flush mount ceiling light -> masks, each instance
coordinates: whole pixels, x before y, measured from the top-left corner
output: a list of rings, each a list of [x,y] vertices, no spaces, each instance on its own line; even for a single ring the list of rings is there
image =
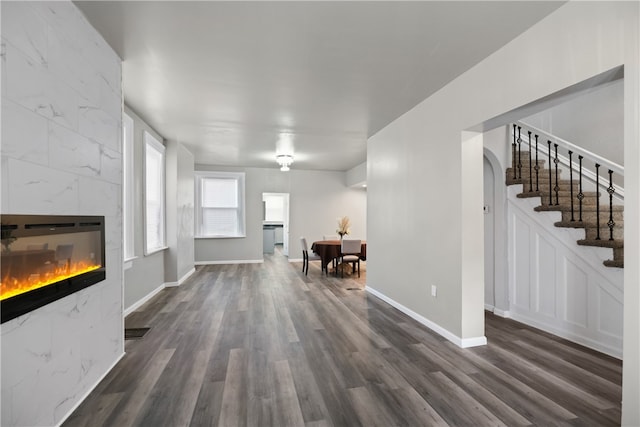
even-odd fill
[[[280,170],[283,171],[288,171],[290,170],[289,166],[293,163],[293,157],[292,155],[284,154],[280,154],[282,155],[277,155],[276,158],[277,163],[281,166]]]

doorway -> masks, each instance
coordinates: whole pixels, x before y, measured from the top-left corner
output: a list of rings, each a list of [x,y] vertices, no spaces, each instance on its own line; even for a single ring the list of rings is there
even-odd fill
[[[484,200],[483,204],[484,220],[484,257],[485,309],[493,312],[495,307],[495,232],[495,193],[494,189],[495,175],[491,164],[485,155],[483,158],[483,180]]]
[[[262,193],[263,211],[263,249],[264,253],[272,253],[275,245],[282,245],[282,252],[284,256],[289,256],[289,193]]]

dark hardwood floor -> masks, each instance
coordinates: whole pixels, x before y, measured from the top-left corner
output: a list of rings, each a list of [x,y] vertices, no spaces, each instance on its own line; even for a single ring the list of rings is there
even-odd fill
[[[201,268],[184,286],[166,289],[126,319],[126,327],[152,327],[142,339],[126,341],[126,355],[64,424],[68,426],[363,426],[604,426],[620,424],[621,362],[513,321],[486,314],[487,346],[463,350],[363,290],[366,280],[366,266],[360,279],[321,276],[318,264],[313,262],[306,278],[301,272],[301,263],[291,264],[277,252],[260,264],[209,266]]]

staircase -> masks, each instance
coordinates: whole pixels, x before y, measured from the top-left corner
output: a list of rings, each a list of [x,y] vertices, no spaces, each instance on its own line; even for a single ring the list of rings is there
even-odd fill
[[[534,128],[528,128],[521,124],[513,124],[512,165],[506,172],[506,185],[522,185],[522,192],[517,195],[518,198],[540,198],[540,205],[534,208],[537,212],[559,211],[562,215],[562,220],[554,223],[555,227],[572,228],[584,228],[585,238],[577,241],[577,245],[612,248],[612,258],[603,262],[606,267],[624,268],[624,220],[623,216],[624,206],[613,204],[613,196],[616,192],[616,187],[612,181],[613,170],[609,169],[607,178],[601,177],[599,169],[602,165],[595,158],[595,185],[592,191],[583,191],[587,186],[586,177],[588,170],[582,166],[584,156],[579,154],[579,148],[563,141],[567,146],[568,159],[558,155],[559,144],[555,143],[553,147],[550,139],[544,144],[538,144],[539,134],[545,134]],[[611,164],[613,169],[622,169],[617,165]],[[608,197],[604,196],[604,192],[608,193]],[[574,160],[574,153],[578,159]],[[563,170],[561,163],[565,165]]]

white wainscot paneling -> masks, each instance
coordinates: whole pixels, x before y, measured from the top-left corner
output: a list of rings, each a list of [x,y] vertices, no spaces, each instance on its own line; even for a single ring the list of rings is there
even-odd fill
[[[514,226],[512,235],[512,239],[514,249],[512,258],[515,267],[514,272],[514,285],[512,288],[514,292],[514,296],[513,300],[515,305],[529,311],[531,307],[531,291],[530,234],[530,226],[516,216],[511,217]]]
[[[535,238],[536,246],[536,259],[530,261],[534,262],[536,278],[535,283],[537,311],[542,315],[546,315],[553,318],[556,317],[556,302],[557,298],[556,291],[556,278],[558,255],[554,246],[542,236],[536,232]]]
[[[565,320],[570,323],[583,328],[587,328],[589,304],[588,303],[589,292],[588,285],[588,278],[585,272],[572,262],[567,260],[565,264],[566,278],[566,291],[564,296],[565,306]]]
[[[2,122],[1,132],[2,136],[2,155],[47,166],[49,161],[48,149],[48,145],[42,141],[47,141],[48,135],[48,128],[47,119],[27,109],[20,105],[5,99],[2,103],[2,114],[1,118]]]
[[[101,169],[101,151],[99,145],[76,133],[64,127],[53,123],[50,125],[49,136],[50,166],[81,175],[92,176],[96,176],[100,175]]]
[[[560,219],[559,213],[539,213],[532,210],[539,203],[538,199],[516,199],[517,190],[509,189],[508,199],[509,237],[508,235],[510,305],[509,310],[512,318],[616,357],[622,356],[623,274],[621,269],[604,267],[602,261],[612,256],[610,249],[577,246],[576,240],[584,238],[584,230],[557,228],[552,224]]]
[[[623,304],[617,299],[606,289],[600,288],[598,293],[599,313],[598,331],[620,339],[622,338],[623,312]]]
[[[8,190],[9,198],[8,202],[12,213],[31,214],[52,214],[50,213],[76,215],[78,211],[78,179],[76,175],[52,169],[38,165],[13,159],[7,159],[7,175],[12,179]]]

